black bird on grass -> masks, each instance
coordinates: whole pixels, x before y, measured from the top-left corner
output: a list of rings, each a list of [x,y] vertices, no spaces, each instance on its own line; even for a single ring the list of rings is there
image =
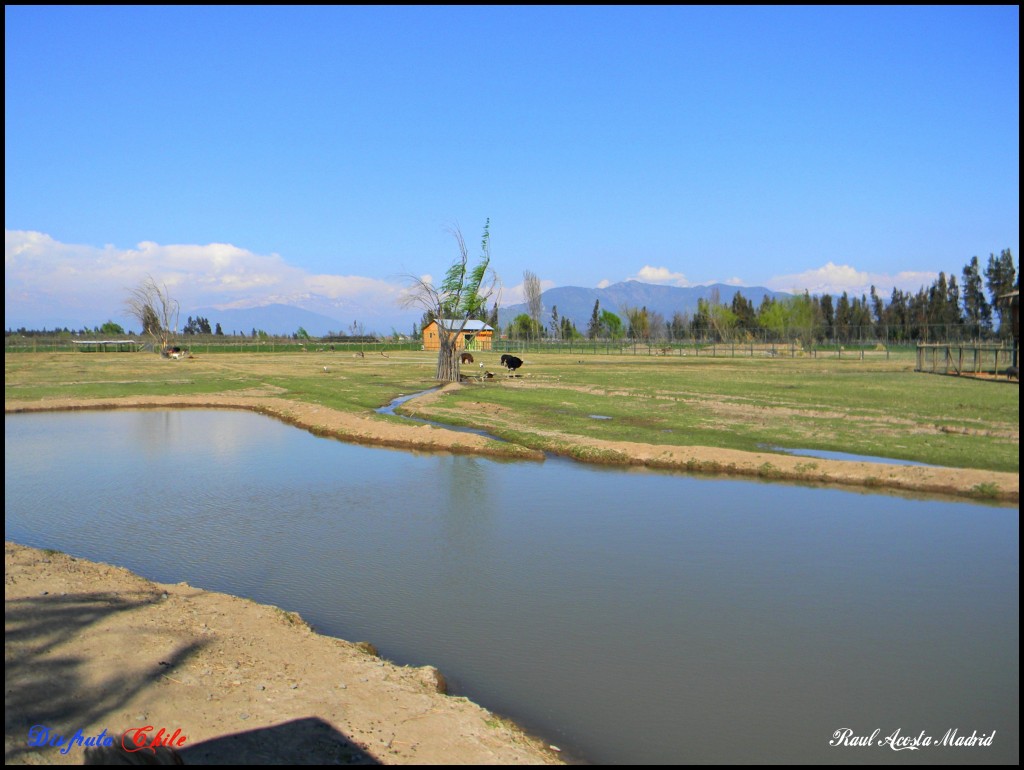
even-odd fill
[[[523,365],[523,361],[519,358],[508,354],[503,354],[501,357],[501,364],[509,370],[510,374],[516,371]]]

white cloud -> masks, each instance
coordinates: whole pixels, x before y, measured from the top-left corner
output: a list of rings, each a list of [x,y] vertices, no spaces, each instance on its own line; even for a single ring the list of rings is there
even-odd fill
[[[505,307],[527,302],[524,287],[524,282],[511,287],[502,287],[501,294],[501,305]],[[554,281],[541,279],[540,284],[542,292],[555,287]]]
[[[895,274],[873,273],[858,270],[850,265],[837,265],[829,261],[824,266],[796,274],[777,276],[766,282],[768,288],[783,292],[801,293],[805,290],[812,294],[841,294],[845,291],[853,297],[869,293],[871,286],[875,286],[879,294],[884,297],[895,287],[905,291],[916,291],[923,286],[929,285],[937,279],[938,272],[926,272],[904,271]]]
[[[184,310],[209,306],[222,309],[260,306],[276,302],[299,305],[313,297],[333,302],[339,306],[351,304],[356,297],[360,306],[393,309],[404,287],[369,277],[313,274],[291,265],[277,254],[261,255],[230,244],[162,244],[146,241],[131,249],[64,244],[41,232],[6,230],[5,235],[5,318],[18,318],[20,313],[34,319],[49,310],[52,316],[81,316],[83,320],[120,315],[127,292],[150,275],[165,284]]]
[[[597,283],[596,288],[601,289],[607,288],[609,286],[613,284],[609,279],[604,279]]]
[[[635,275],[630,277],[628,280],[634,280],[646,283],[657,284],[668,284],[683,287],[691,285],[683,273],[673,272],[667,268],[646,265]]]

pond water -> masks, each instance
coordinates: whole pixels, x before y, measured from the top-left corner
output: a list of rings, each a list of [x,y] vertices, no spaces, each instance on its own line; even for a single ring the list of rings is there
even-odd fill
[[[760,448],[793,455],[824,459],[865,462],[895,465],[905,465],[936,468],[941,466],[931,465],[903,459],[864,455],[823,450],[800,448],[786,448],[770,445],[759,445]]]
[[[600,763],[1017,763],[1019,741],[1019,530],[1017,509],[807,487],[596,468],[564,461],[529,463],[371,448],[320,438],[254,413],[198,410],[65,413],[5,416],[5,538],[125,566],[157,582],[184,582],[296,610],[320,632],[375,643],[384,656],[402,664],[438,665],[457,692],[517,721],[581,760]],[[892,735],[996,734],[990,747],[902,750],[828,745],[835,731],[845,728],[857,735]]]

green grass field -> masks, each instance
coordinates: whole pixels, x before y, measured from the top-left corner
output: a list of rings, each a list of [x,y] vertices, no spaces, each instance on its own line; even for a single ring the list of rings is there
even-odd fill
[[[484,428],[504,438],[538,449],[562,449],[576,437],[672,445],[697,445],[754,451],[773,445],[898,458],[939,465],[1019,472],[1019,397],[1017,384],[915,373],[913,354],[859,358],[748,358],[534,353],[521,355],[526,362],[516,378],[508,378],[495,353],[476,353],[496,378],[470,382],[418,412],[437,421]],[[64,398],[100,398],[163,395],[194,396],[245,391],[315,403],[343,411],[367,413],[398,396],[434,387],[435,354],[417,351],[369,352],[363,358],[340,352],[210,354],[175,362],[147,353],[22,353],[5,355],[5,400],[37,401]],[[475,364],[464,371],[476,377],[482,370]]]

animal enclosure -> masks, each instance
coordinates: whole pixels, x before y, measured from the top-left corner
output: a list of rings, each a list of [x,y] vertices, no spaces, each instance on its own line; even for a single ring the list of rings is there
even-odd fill
[[[1013,349],[1000,345],[970,344],[947,344],[922,344],[918,346],[915,371],[937,374],[943,374],[988,379],[999,377],[1011,380],[1007,372],[1013,365]]]

